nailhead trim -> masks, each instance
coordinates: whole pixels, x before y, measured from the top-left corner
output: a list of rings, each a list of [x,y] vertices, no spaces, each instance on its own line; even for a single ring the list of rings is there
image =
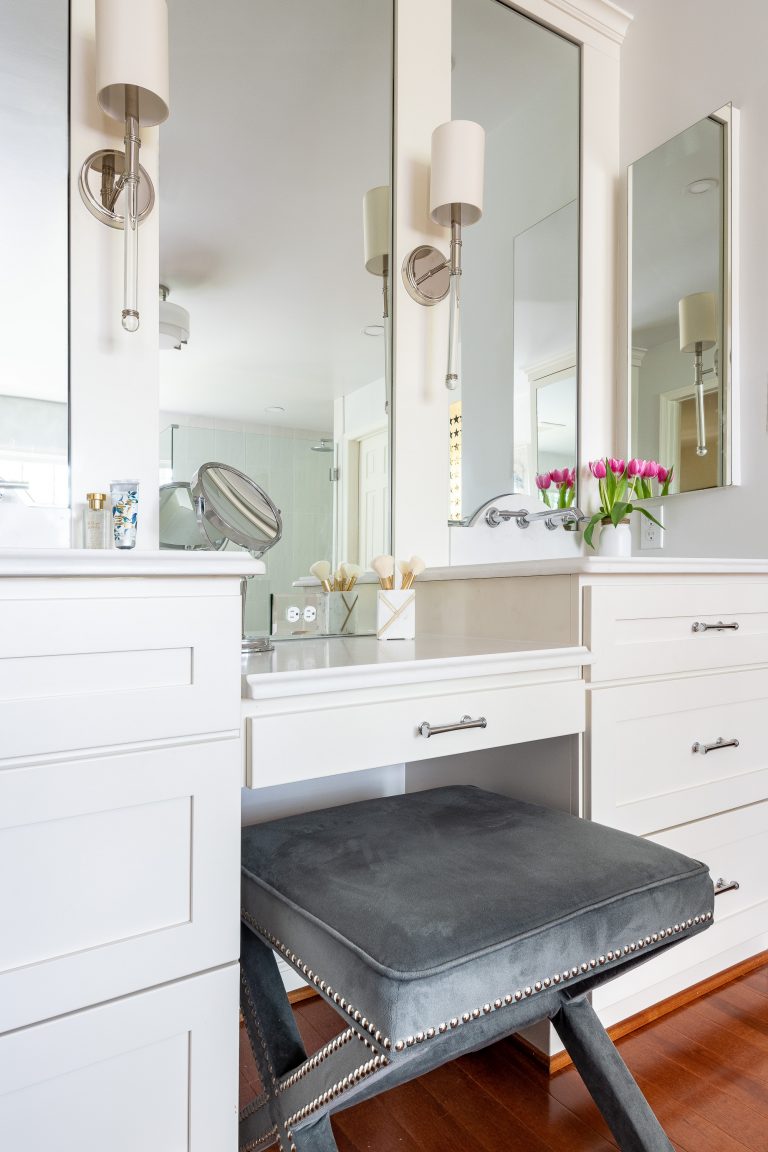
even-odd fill
[[[239,1147],[239,1152],[253,1152],[260,1147],[264,1147],[266,1142],[273,1144],[277,1138],[279,1144],[279,1129],[276,1124],[271,1129],[260,1136]]]
[[[680,922],[626,945],[610,950],[596,958],[592,958],[568,969],[537,981],[533,984],[495,999],[492,1005],[488,1002],[480,1008],[474,1008],[426,1030],[395,1040],[394,1051],[400,1053],[406,1049],[422,1043],[436,1034],[442,1035],[449,1030],[477,1020],[483,1015],[527,998],[549,988],[605,965],[699,924],[712,920],[712,911]]]
[[[322,979],[296,954],[263,926],[257,923],[245,909],[241,909],[241,918],[267,940],[275,950],[279,952],[305,976],[308,981],[312,983],[366,1031],[370,1034],[377,1043],[387,1050],[391,1050],[391,1040],[384,1036],[379,1029],[341,995],[333,989],[329,983]],[[372,1051],[376,1051],[367,1038],[355,1032]]]
[[[276,1073],[265,1038],[259,1016],[256,1010],[252,997],[250,986],[241,966],[240,973],[240,980],[245,993],[250,1011],[250,1017],[257,1030],[259,1040],[273,1087],[277,1082]],[[250,1023],[246,1017],[246,1029],[249,1039],[252,1045],[252,1039],[248,1023]]]
[[[284,1127],[288,1131],[296,1124],[326,1105],[375,1072],[389,1064],[387,1058],[383,1056],[376,1056],[344,1077],[330,1088],[312,1100],[306,1105],[291,1115],[284,1123]]]
[[[278,1092],[282,1093],[289,1089],[316,1068],[329,1056],[341,1048],[353,1038],[358,1035],[354,1029],[350,1028],[334,1038],[320,1049],[294,1072],[281,1082],[278,1087]]]

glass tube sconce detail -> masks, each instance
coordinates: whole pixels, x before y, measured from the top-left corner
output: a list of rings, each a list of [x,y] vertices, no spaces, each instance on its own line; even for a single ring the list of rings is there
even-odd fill
[[[451,229],[450,251],[447,259],[433,246],[419,246],[406,257],[402,270],[404,284],[411,297],[424,305],[434,305],[449,296],[449,344],[445,385],[450,390],[458,389],[461,381],[460,301],[462,228],[481,219],[483,207],[485,132],[480,125],[471,121],[451,120],[437,127],[432,135],[430,194],[430,214],[433,221]]]
[[[168,17],[166,0],[96,0],[96,47],[97,99],[102,110],[125,125],[124,152],[114,149],[101,149],[86,159],[80,171],[79,188],[84,203],[96,218],[110,226],[124,230],[124,291],[122,325],[127,332],[138,331],[140,320],[138,301],[138,226],[151,212],[154,202],[154,189],[147,171],[139,165],[140,127],[158,125],[167,119],[169,112],[168,41]]]
[[[714,293],[704,292],[688,295],[678,301],[680,352],[694,354],[694,386],[696,410],[697,436],[696,454],[704,457],[707,453],[704,406],[704,376],[709,370],[703,370],[702,353],[714,347],[717,341],[716,302]]]

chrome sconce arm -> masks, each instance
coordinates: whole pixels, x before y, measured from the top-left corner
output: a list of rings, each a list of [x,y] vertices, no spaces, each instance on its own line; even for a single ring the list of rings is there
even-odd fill
[[[124,152],[113,148],[101,149],[88,156],[80,169],[79,190],[85,206],[101,222],[124,231],[124,264],[122,326],[126,332],[137,332],[140,322],[138,299],[138,226],[152,211],[156,195],[149,175],[139,162],[140,127],[161,124],[168,117],[168,17],[166,0],[134,0],[129,4],[116,0],[96,0],[96,44],[98,101],[103,111],[113,118],[124,121]],[[122,212],[117,208],[122,197]]]
[[[716,302],[714,292],[702,292],[692,294],[680,299],[678,304],[680,351],[684,353],[694,353],[694,389],[696,409],[697,441],[696,454],[701,457],[707,455],[704,402],[704,375],[712,370],[703,370],[703,352],[714,347],[717,341]]]

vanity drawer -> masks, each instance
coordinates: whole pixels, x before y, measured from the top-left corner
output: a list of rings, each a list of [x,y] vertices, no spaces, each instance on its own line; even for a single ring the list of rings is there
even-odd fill
[[[588,694],[592,819],[641,835],[768,798],[768,761],[766,757],[765,722],[768,711],[768,669],[757,669],[606,688],[593,688]],[[738,746],[717,747],[704,754],[692,751],[695,743],[711,747],[719,739],[739,741]]]
[[[605,1024],[613,1023],[768,948],[768,822],[768,802],[763,802],[654,835],[648,839],[707,863],[714,882],[721,878],[738,881],[740,886],[715,898],[714,923],[707,931],[672,948],[633,971],[608,983],[594,992],[594,1002]]]
[[[239,910],[240,740],[228,739],[156,750],[46,762],[0,771],[0,1033],[234,960],[239,954]]]
[[[585,721],[584,683],[577,679],[493,688],[464,688],[459,692],[445,691],[447,682],[429,692],[417,689],[405,696],[376,701],[363,694],[357,703],[351,691],[300,710],[271,700],[256,706],[257,712],[246,718],[246,787],[256,788],[371,768],[581,732]],[[424,720],[433,726],[455,724],[465,716],[486,718],[487,726],[448,732],[424,738],[418,730]]]
[[[0,597],[0,758],[22,757],[223,731],[236,731],[239,724],[239,668],[240,600],[238,595],[209,594],[187,595],[188,580],[172,584],[174,594],[140,594],[147,581],[117,580],[63,582],[63,594],[34,599],[30,582],[2,581]]]
[[[738,666],[768,663],[768,583],[733,577],[727,582],[675,583],[646,578],[644,582],[590,586],[585,591],[586,642],[595,659],[587,676],[593,683]],[[693,631],[694,624],[718,624],[738,624],[736,629]]]

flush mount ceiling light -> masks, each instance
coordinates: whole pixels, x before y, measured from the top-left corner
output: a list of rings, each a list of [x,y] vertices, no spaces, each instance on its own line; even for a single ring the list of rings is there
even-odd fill
[[[278,405],[271,406],[265,407],[264,412],[271,414],[281,414],[285,413],[285,408]]]
[[[168,297],[170,292],[167,286],[160,284],[159,289],[160,298],[159,311],[159,346],[161,350],[173,349],[178,350],[189,342],[190,322],[189,312],[182,307],[169,301]]]
[[[470,225],[481,219],[483,206],[485,131],[480,125],[471,121],[451,120],[437,127],[432,135],[430,194],[430,216],[435,223],[451,228],[450,252],[447,260],[433,246],[419,246],[406,256],[402,269],[404,285],[413,299],[424,305],[434,305],[449,295],[449,347],[445,385],[450,390],[458,388],[460,381],[460,294],[462,226]]]
[[[138,225],[150,214],[154,201],[154,189],[146,170],[139,165],[140,127],[158,125],[167,119],[169,112],[168,51],[168,17],[166,0],[96,0],[96,62],[98,103],[104,112],[125,124],[125,152],[113,148],[100,150],[90,155],[82,165],[79,180],[80,194],[86,206],[97,219],[111,227],[124,229],[124,304],[122,312],[122,326],[128,332],[138,331],[140,319],[138,305]]]
[[[692,195],[700,195],[712,191],[718,187],[719,181],[713,177],[705,177],[691,182],[686,186],[686,191]]]
[[[380,337],[384,334],[385,328],[383,324],[368,324],[362,330],[362,334],[369,337]]]

